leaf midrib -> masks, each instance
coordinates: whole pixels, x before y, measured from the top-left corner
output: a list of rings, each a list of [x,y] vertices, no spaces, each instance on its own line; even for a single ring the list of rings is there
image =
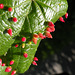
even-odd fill
[[[34,0],[50,8],[55,12],[52,8],[51,6],[47,5],[40,1],[36,0]]]

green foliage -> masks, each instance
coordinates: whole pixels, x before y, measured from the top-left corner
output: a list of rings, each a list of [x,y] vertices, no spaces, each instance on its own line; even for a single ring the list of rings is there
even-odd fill
[[[4,1],[0,1],[1,4],[2,2],[5,6],[10,7],[14,8],[13,9],[13,11],[11,13],[7,11],[3,10],[0,9],[0,29],[1,27],[0,32],[1,30],[0,35],[1,33],[0,38],[3,38],[0,41],[0,55],[3,55],[6,51],[7,53],[7,55],[6,56],[2,56],[0,57],[4,60],[2,61],[5,62],[7,66],[9,66],[9,62],[12,60],[14,60],[14,64],[12,66],[12,70],[17,70],[17,73],[23,73],[28,70],[28,69],[30,66],[32,62],[38,46],[41,40],[42,39],[38,38],[36,46],[32,41],[30,45],[29,40],[32,40],[33,34],[36,33],[38,34],[40,32],[44,34],[44,32],[46,28],[45,22],[53,21],[51,22],[55,23],[58,20],[60,16],[63,16],[66,12],[68,7],[67,2],[67,0],[13,0],[15,1],[11,0],[10,1],[6,0],[2,0]],[[7,29],[9,28],[12,28],[13,32],[13,36],[11,37],[6,33],[4,34],[3,32]],[[19,22],[15,23],[8,21],[9,18],[14,17],[16,16],[18,20],[18,21]],[[26,37],[27,41],[25,43],[25,48],[22,48],[22,44],[21,39],[22,37]],[[10,72],[9,74],[4,72],[3,70],[0,70],[0,74],[3,75],[10,75]],[[28,58],[24,58],[23,53],[26,52],[28,53]],[[19,44],[19,46],[17,49],[14,45],[17,44]],[[13,39],[16,35],[17,36],[15,40],[15,43],[14,40]],[[4,68],[3,66],[4,71],[6,66]],[[2,67],[0,65],[0,67],[1,69]],[[22,27],[22,31],[21,29]],[[14,43],[13,45],[13,41]],[[8,53],[7,51],[8,49]],[[3,28],[5,29],[2,29]]]
[[[3,7],[5,8],[1,10],[0,8],[0,40],[1,38],[0,43],[0,55],[3,55],[6,51],[7,53],[7,51],[11,46],[13,44],[14,40],[13,38],[19,34],[19,32],[20,32],[25,20],[25,15],[26,17],[28,13],[30,8],[31,2],[31,0],[13,0],[15,1],[11,0],[0,0],[0,3],[3,3],[5,7]],[[13,36],[11,38],[10,35],[7,34],[6,30],[8,29],[11,28],[13,32]],[[19,20],[17,21],[19,22],[15,23],[9,20],[13,17],[15,17]],[[13,11],[12,12],[6,11],[8,10],[7,7],[12,7]]]
[[[6,73],[5,70],[7,66],[3,66],[3,68],[0,64],[0,75],[8,75],[7,71]]]

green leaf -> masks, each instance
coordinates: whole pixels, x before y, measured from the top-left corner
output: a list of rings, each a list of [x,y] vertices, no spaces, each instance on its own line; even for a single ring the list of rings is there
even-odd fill
[[[27,43],[26,44],[24,50],[21,46],[17,48],[13,47],[10,49],[7,55],[7,59],[11,59],[7,61],[7,62],[9,66],[9,62],[13,59],[15,61],[13,65],[12,66],[14,71],[16,69],[18,73],[23,73],[29,69],[27,68],[29,68],[31,63],[32,63],[35,53],[40,42],[40,40],[39,38],[36,46],[33,42],[31,45]],[[24,51],[25,52],[28,53],[28,57],[26,59],[23,55]]]
[[[27,15],[26,21],[24,27],[25,25],[24,29],[25,27],[25,32],[36,33],[42,32],[43,33],[45,29],[44,23],[47,22],[51,21],[55,23],[59,18],[59,17],[64,15],[66,12],[68,7],[67,2],[67,0],[36,0],[32,2],[32,7],[31,8],[32,10],[28,16]]]
[[[30,12],[29,11],[31,4],[31,0],[0,0],[0,3],[3,3],[4,5],[4,9],[0,9],[0,55],[3,55],[6,51],[7,53],[8,48],[10,48],[14,41],[14,39],[13,38],[17,36],[19,33],[20,32],[25,20],[25,16],[28,16],[26,15]],[[8,29],[11,28],[12,30],[12,35],[13,33],[12,37],[7,33],[7,29]],[[18,20],[15,24],[12,20],[11,22],[11,18],[16,17]],[[12,7],[13,11],[11,12],[8,11],[8,7]]]
[[[6,66],[3,66],[3,68],[0,64],[0,75],[9,75],[7,74],[9,73],[5,72]]]
[[[22,30],[20,34],[19,33],[19,37],[18,35],[15,42],[12,46],[12,48],[10,48],[7,54],[7,56],[5,56],[7,65],[9,65],[9,63],[11,60],[15,60],[13,65],[12,66],[13,70],[16,69],[17,71],[17,73],[23,73],[28,70],[28,69],[32,62],[35,54],[37,50],[39,44],[41,40],[41,39],[38,38],[37,44],[35,45],[32,41],[32,44],[29,44],[29,40],[31,40],[33,36],[34,33],[38,33],[37,34],[40,32],[44,34],[44,32],[46,27],[47,26],[43,23],[51,21],[54,23],[58,20],[59,17],[64,15],[66,12],[68,7],[67,2],[67,0],[32,0],[31,9],[30,7],[30,12],[26,18],[25,17],[25,22],[22,28]],[[25,43],[26,45],[24,49],[21,47],[23,42],[21,42],[21,39],[22,37],[26,37],[27,41]],[[26,52],[28,53],[28,58],[24,58],[23,53]],[[14,47],[15,44],[19,44],[19,47],[17,48]],[[8,74],[10,75],[10,73]]]
[[[35,0],[39,6],[45,19],[45,21],[51,21],[55,23],[59,18],[59,17],[64,15],[66,12],[68,7],[67,0]]]

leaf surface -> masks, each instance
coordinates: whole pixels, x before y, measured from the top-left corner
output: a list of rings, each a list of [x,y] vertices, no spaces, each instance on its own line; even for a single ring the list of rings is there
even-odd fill
[[[0,75],[8,75],[7,71],[6,73],[5,70],[7,66],[3,66],[3,68],[0,64]]]
[[[31,0],[0,0],[0,3],[3,3],[4,5],[4,9],[0,9],[0,55],[3,55],[6,51],[7,53],[7,51],[11,46],[13,44],[14,40],[13,38],[17,36],[19,33],[20,32],[25,20],[25,15],[26,17],[28,13],[31,5]],[[7,32],[7,31],[10,27],[12,30],[12,38]],[[11,18],[16,17],[18,21],[15,23],[11,20],[13,19]],[[9,12],[8,9],[10,7],[12,7],[13,11],[12,9],[12,12]]]

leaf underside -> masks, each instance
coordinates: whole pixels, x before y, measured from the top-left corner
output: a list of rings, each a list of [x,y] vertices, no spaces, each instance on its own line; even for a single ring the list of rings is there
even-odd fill
[[[34,1],[31,1],[31,0],[25,0],[25,2],[22,2],[25,3],[25,6],[27,4],[27,7],[25,7],[26,9],[25,11],[27,12],[27,14],[26,13],[24,14],[25,16],[24,17],[25,17],[25,20],[23,19],[23,15],[21,14],[21,15],[19,14],[20,16],[18,18],[22,15],[22,16],[19,22],[21,21],[22,23],[25,23],[23,24],[22,30],[21,30],[21,27],[20,27],[21,25],[19,26],[20,27],[20,30],[19,29],[16,29],[17,31],[16,34],[19,34],[16,38],[16,40],[15,40],[14,44],[12,46],[8,51],[6,56],[2,56],[3,59],[5,59],[6,58],[6,60],[3,60],[3,62],[6,62],[6,64],[9,66],[9,62],[13,59],[15,61],[14,64],[12,65],[12,67],[14,71],[16,69],[17,70],[17,73],[24,73],[25,71],[27,71],[30,66],[33,60],[34,57],[37,50],[38,45],[39,45],[40,41],[42,40],[39,37],[36,45],[32,42],[32,44],[29,44],[29,40],[32,40],[32,37],[34,33],[37,33],[38,34],[40,32],[44,34],[44,32],[46,28],[46,25],[44,25],[45,22],[49,22],[49,21],[52,21],[54,24],[59,19],[60,16],[63,16],[66,12],[68,7],[67,0],[34,0]],[[27,38],[27,41],[25,42],[26,45],[25,45],[25,48],[24,49],[21,46],[22,45],[21,39],[22,37],[26,37]],[[28,53],[28,58],[24,58],[23,53],[26,52]],[[19,47],[17,48],[14,47],[15,44],[19,44]],[[13,33],[13,35],[10,40],[12,39],[12,37],[14,37],[15,36],[15,32]],[[3,75],[3,72],[1,70],[0,73],[1,75]],[[10,37],[9,35],[6,34],[2,34]],[[10,73],[4,75],[8,75],[8,74],[10,75]],[[21,12],[25,9],[21,10]],[[20,1],[20,0],[17,0],[17,1]],[[21,0],[21,1],[24,1],[24,0]],[[16,9],[16,8],[13,8],[13,9]],[[16,10],[15,11],[14,13],[16,12]],[[25,2],[27,2],[26,4]],[[20,11],[18,12],[19,13]],[[17,4],[17,2],[16,3]],[[30,6],[28,7],[28,6]],[[17,24],[15,23],[15,24]],[[20,31],[21,30],[21,32]],[[20,32],[20,34],[19,33]],[[4,69],[6,69],[4,68]],[[6,0],[7,1],[7,0]],[[28,3],[28,4],[27,3]],[[0,10],[1,11],[1,10]],[[24,12],[23,13],[24,13]],[[26,15],[25,14],[26,14]],[[27,15],[28,14],[28,15]],[[10,15],[11,16],[11,15]],[[26,16],[26,17],[25,17]],[[21,20],[22,20],[22,21]],[[8,26],[7,26],[8,27]],[[18,31],[19,31],[19,32]],[[2,37],[2,36],[1,36]],[[10,45],[11,46],[11,45]]]

